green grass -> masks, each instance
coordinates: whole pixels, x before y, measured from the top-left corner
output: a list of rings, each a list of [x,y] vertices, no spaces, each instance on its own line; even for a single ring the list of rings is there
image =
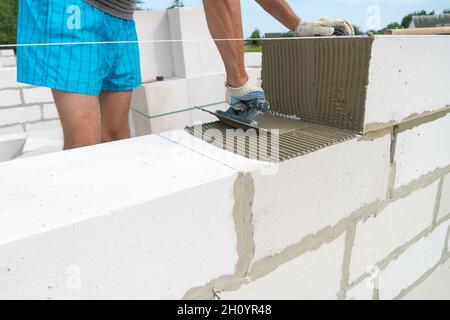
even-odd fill
[[[257,46],[245,45],[245,52],[262,52],[262,46]]]

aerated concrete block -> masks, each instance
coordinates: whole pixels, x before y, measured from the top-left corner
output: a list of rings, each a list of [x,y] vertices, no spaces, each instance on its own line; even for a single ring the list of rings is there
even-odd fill
[[[12,49],[4,49],[0,50],[0,55],[1,57],[5,57],[14,56],[14,50]]]
[[[447,232],[450,222],[446,222],[437,227],[433,232],[412,245],[396,259],[389,264],[381,273],[380,278],[380,299],[385,300],[390,300],[395,298],[400,294],[402,290],[407,288],[438,263],[441,258],[446,239]]]
[[[26,88],[22,90],[24,98],[26,104],[50,103],[54,102],[53,96],[51,90],[51,89],[43,87],[39,87],[35,88]]]
[[[440,266],[426,279],[416,287],[411,290],[402,300],[446,300],[446,301],[450,300],[450,292],[449,288],[450,280],[450,260],[447,260],[444,264]]]
[[[16,88],[29,86],[28,84],[20,83],[16,82],[17,74],[17,69],[15,68],[3,68],[5,69],[0,69],[0,91],[1,89],[10,88]]]
[[[6,163],[0,165],[0,202],[2,206],[0,213],[0,297],[4,299],[22,298],[38,299],[180,299],[191,288],[203,285],[220,276],[233,273],[237,262],[236,237],[233,218],[236,171],[158,136],[148,136],[17,161],[14,165]]]
[[[450,104],[450,91],[447,86],[450,81],[450,73],[441,71],[450,69],[450,61],[447,56],[450,51],[450,36],[377,36],[373,41],[366,101],[365,131],[398,123],[409,117],[422,114],[426,112],[438,110]]]
[[[250,83],[256,86],[261,87],[262,83],[262,79],[261,75],[262,69],[261,67],[256,67],[254,68],[246,68],[246,71],[249,77],[249,79]]]
[[[156,79],[156,76],[173,77],[174,71],[172,49],[172,44],[166,40],[170,40],[170,33],[169,20],[167,10],[137,10],[134,16],[138,37],[141,42],[139,46],[140,50],[141,71],[143,83]]]
[[[0,109],[0,126],[12,125],[13,124],[23,123],[31,121],[37,121],[41,119],[41,111],[39,106],[30,106],[28,107],[22,107],[8,108]]]
[[[208,110],[212,111],[221,110],[226,110],[227,107],[225,103],[225,73],[219,73],[221,74],[208,75],[187,79],[187,83],[189,96],[189,106],[194,107],[203,107]],[[191,113],[192,121],[196,124],[217,121],[216,117],[200,110],[194,110],[189,113]],[[214,104],[213,106],[209,106],[210,104]]]
[[[16,89],[6,89],[8,90],[4,90],[0,91],[0,108],[4,107],[15,106],[22,104],[21,98],[20,95],[20,91]]]
[[[345,236],[341,236],[330,244],[325,244],[317,250],[308,252],[281,265],[274,271],[261,278],[242,286],[238,291],[218,293],[221,298],[227,300],[267,300],[286,299],[290,300],[305,299],[337,299],[337,294],[340,289],[340,283],[342,276],[342,269],[345,241]]]
[[[57,120],[52,120],[44,121],[33,123],[29,123],[25,124],[25,131],[28,132],[32,132],[45,130],[54,129],[60,129],[62,132],[62,127],[61,122],[58,118]]]
[[[233,187],[234,179],[229,178],[220,182],[207,184],[193,188],[186,192],[173,194],[128,208],[118,210],[106,216],[83,221],[75,225],[63,227],[9,244],[0,247],[0,265],[10,271],[0,270],[0,298],[5,299],[180,299],[190,288],[205,284],[211,280],[225,274],[232,274],[237,261],[236,242],[232,217],[233,203]]]
[[[183,42],[177,41],[172,44],[174,63],[175,76],[185,78],[196,77],[211,74],[224,73],[224,68],[222,60],[214,42],[212,39],[207,26],[205,14],[203,8],[175,8],[168,11],[171,36],[171,40],[184,40]]]
[[[15,134],[0,136],[0,162],[7,161],[11,160],[21,155],[27,138],[27,134]]]
[[[17,63],[16,61],[16,57],[15,56],[1,57],[0,55],[0,68],[8,68],[15,67]]]
[[[279,253],[289,246],[298,243],[307,235],[313,234],[326,227],[334,225],[354,212],[372,202],[385,199],[387,191],[390,170],[389,159],[390,137],[386,136],[372,141],[361,141],[353,140],[345,142],[281,163],[276,173],[272,175],[254,174],[255,193],[253,205],[254,237],[256,245],[255,256],[256,260]]]
[[[371,300],[373,299],[374,287],[374,283],[373,283],[371,278],[366,278],[354,286],[350,288],[347,292],[346,299],[349,300]]]
[[[23,133],[24,131],[23,127],[20,125],[11,125],[13,126],[8,126],[0,128],[0,136],[4,136],[6,135],[19,133]]]
[[[314,37],[288,41],[277,40],[263,42],[263,65],[262,74],[263,86],[273,111],[286,115],[294,115],[307,121],[350,130],[356,132],[363,132],[364,122],[365,97],[371,52],[372,40],[367,37],[350,37],[338,39],[334,37],[315,38]]]
[[[395,189],[406,185],[439,168],[444,168],[450,165],[450,149],[448,146],[448,138],[450,135],[450,113],[444,117],[421,125],[405,131],[398,134],[395,153],[396,169]]]
[[[157,133],[184,127],[192,124],[192,120],[191,113],[185,109],[189,108],[189,96],[187,83],[186,79],[173,78],[156,82],[148,83],[135,90],[133,94],[132,108],[138,111],[133,114],[135,126],[136,134],[141,135],[151,133]]]
[[[370,218],[357,224],[356,233],[351,257],[350,274],[350,281],[354,281],[365,272],[370,269],[393,251],[413,238],[432,224],[438,186],[437,181],[431,185],[425,188],[416,191],[406,197],[391,203],[375,217]]]
[[[59,115],[55,104],[45,104],[43,107],[43,115],[45,119],[54,119],[59,118]]]

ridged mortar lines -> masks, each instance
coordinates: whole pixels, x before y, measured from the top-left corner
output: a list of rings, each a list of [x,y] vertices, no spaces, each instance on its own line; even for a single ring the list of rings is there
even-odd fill
[[[366,272],[350,283],[347,277],[351,260],[351,250],[353,246],[355,227],[358,223],[377,216],[388,204],[406,197],[418,189],[427,187],[442,178],[450,170],[450,166],[443,169],[439,169],[406,186],[401,190],[394,193],[392,199],[387,199],[383,201],[375,201],[354,212],[334,225],[325,227],[316,233],[308,235],[299,242],[287,247],[280,253],[252,262],[253,254],[243,256],[238,265],[247,265],[250,259],[250,272],[236,271],[236,273],[218,278],[203,286],[192,289],[186,294],[185,299],[212,299],[218,297],[222,291],[236,291],[243,285],[261,278],[274,271],[282,265],[310,251],[320,250],[322,246],[335,240],[345,232],[347,232],[341,283],[341,288],[337,298],[343,299],[350,288],[371,276]],[[396,259],[409,247],[430,233],[442,223],[450,219],[448,216],[434,225],[431,225],[402,246],[395,249],[387,256],[376,264],[382,271],[391,261]],[[237,244],[241,247],[249,247],[254,246],[253,237],[245,236],[237,238],[247,242],[247,244]],[[374,299],[379,299],[379,290],[374,288]],[[253,230],[251,226],[246,226],[247,230]],[[246,179],[250,179],[248,175]]]
[[[183,298],[187,300],[198,299],[214,299],[219,298],[216,292],[227,291],[231,291],[239,289],[245,281],[248,275],[255,251],[255,247],[253,225],[253,214],[252,209],[255,190],[253,178],[250,173],[240,173],[236,179],[234,187],[234,194],[235,202],[233,210],[233,217],[236,231],[238,260],[235,269],[234,274],[230,275],[226,275],[216,279],[205,285],[189,290]]]
[[[254,132],[253,136],[247,132],[235,130],[233,133],[234,140],[231,140],[227,130],[233,130],[233,128],[221,122],[215,122],[192,127],[186,128],[188,132],[221,149],[230,151],[247,158],[255,159],[270,162],[281,162],[319,150],[331,145],[349,140],[354,138],[355,134],[349,131],[312,123],[308,123],[303,121],[299,121],[299,128],[288,132],[283,132],[276,136],[270,133],[261,139],[261,133]],[[279,139],[277,143],[273,143],[273,138]],[[273,153],[272,147],[277,148]],[[262,147],[261,142],[266,142]],[[218,131],[222,134],[217,136]]]
[[[373,39],[366,37],[353,37],[355,38],[304,39],[296,41],[273,41],[264,43],[262,76],[264,89],[272,106],[273,111],[288,115],[294,115],[308,121],[346,129],[361,133],[363,129],[365,107],[366,87],[368,83],[369,67]]]

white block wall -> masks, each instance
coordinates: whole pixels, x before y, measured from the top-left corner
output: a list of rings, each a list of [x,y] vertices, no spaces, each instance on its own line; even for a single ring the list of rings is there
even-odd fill
[[[15,64],[15,56],[14,58],[14,64],[7,67],[0,67],[0,136],[13,133],[32,132],[38,127],[53,128],[60,128],[59,117],[54,106],[52,94],[50,89],[33,87],[26,84],[16,82],[17,70]],[[15,53],[11,50],[0,50],[0,64],[5,57],[9,58]]]
[[[440,177],[392,200],[388,195],[390,137],[386,136],[372,140],[353,140],[281,164],[268,175],[262,173],[267,164],[246,160],[246,166],[221,159],[221,154],[212,152],[211,146],[200,140],[182,141],[182,131],[153,135],[19,161],[0,164],[0,201],[4,210],[0,210],[0,255],[1,275],[2,298],[181,298],[193,289],[212,299],[212,285],[221,298],[288,299],[371,299],[375,290],[363,280],[351,285],[368,264],[380,269],[380,298],[395,298],[440,261],[448,228],[448,220],[435,229],[432,220]],[[249,190],[236,189],[239,172],[246,172]],[[248,204],[252,217],[248,222],[240,219],[242,204]],[[216,288],[215,281],[229,275],[234,289],[223,284],[223,279]],[[414,272],[398,278],[398,265]],[[236,268],[245,262],[250,263],[246,272]],[[250,237],[243,235],[243,230],[248,230]],[[244,253],[242,247],[253,248]]]
[[[410,247],[395,260],[390,263],[382,272],[380,276],[380,299],[394,299],[402,290],[407,288],[434,266],[439,263],[442,255],[448,229],[450,222],[445,222],[437,228],[429,235]]]
[[[254,174],[254,178],[256,190],[253,209],[254,215],[254,236],[256,244],[255,260],[258,260],[266,256],[277,254],[287,247],[300,241],[309,234],[313,234],[324,228],[335,224],[346,217],[351,213],[374,201],[385,199],[387,190],[390,170],[389,163],[389,152],[390,140],[388,136],[370,142],[354,141],[344,142],[283,163],[275,175]]]
[[[373,278],[367,278],[365,279],[349,289],[346,296],[347,300],[371,300],[373,299],[374,287],[374,283],[372,279]]]
[[[192,188],[186,193],[175,193],[125,209],[117,209],[106,216],[90,219],[73,226],[67,226],[3,246],[0,250],[0,265],[10,271],[0,277],[0,299],[26,298],[32,299],[181,299],[186,291],[192,287],[207,282],[224,274],[233,273],[237,258],[234,228],[231,217],[233,178]],[[171,239],[181,240],[176,245]],[[205,204],[203,196],[210,199]],[[225,203],[218,206],[219,201]]]
[[[171,39],[168,14],[167,10],[140,10],[135,13],[135,19],[138,36],[140,41],[140,58],[142,79],[144,83],[156,79],[157,76],[174,77],[174,70],[172,48],[172,44],[166,40]],[[159,40],[163,42],[154,42]]]
[[[214,147],[179,130],[65,152],[0,164],[0,298],[151,298],[214,297],[213,290],[226,299],[250,297],[257,299],[270,298],[369,299],[373,297],[384,299],[398,298],[410,291],[448,257],[448,178],[450,167],[446,137],[449,133],[448,115],[440,118],[424,117],[418,112],[418,121],[407,123],[411,128],[392,135],[387,131],[377,131],[375,135],[358,138],[277,165],[244,159]],[[169,78],[164,82],[146,84],[135,97],[141,112],[177,112],[184,104],[208,102],[199,87],[204,86],[208,94],[218,98],[224,88],[217,89],[224,78],[222,71],[204,75],[185,78]],[[41,119],[25,123],[11,123],[0,127],[4,131],[43,126],[42,117],[56,115],[48,94],[39,88],[3,86],[1,91],[20,92],[20,103],[0,107],[0,112],[24,108],[40,112]],[[405,110],[401,100],[383,100],[400,114]],[[422,91],[408,91],[420,101],[423,92],[435,100],[433,88]],[[387,70],[384,82],[397,86],[392,70]],[[390,114],[388,122],[378,122],[391,127],[403,118],[394,119]],[[184,121],[193,122],[194,114],[190,109]],[[383,52],[375,48],[372,60]],[[443,60],[431,48],[431,56]],[[166,103],[171,108],[161,108],[160,103]],[[153,123],[144,118],[149,129]]]
[[[284,264],[274,271],[266,276],[243,286],[237,291],[227,293],[219,294],[222,299],[230,299],[235,300],[239,299],[248,300],[301,299],[337,299],[342,275],[342,268],[345,244],[345,236],[342,236],[331,243],[323,245],[319,250],[308,252],[303,255]]]
[[[25,134],[21,133],[19,134],[12,134],[8,135],[0,136],[0,162],[12,160],[16,157],[21,155],[26,141],[27,135]]]
[[[140,125],[135,125],[136,134],[145,134],[147,130],[150,130],[153,132],[159,132],[183,127],[192,124],[191,114],[188,112],[178,112],[185,109],[189,106],[189,96],[187,80],[183,78],[171,78],[164,81],[156,82],[145,84],[140,88],[134,92],[132,107],[141,113],[134,113],[133,116],[137,121],[143,121],[148,127],[148,129],[144,128]],[[147,115],[149,119],[144,116]]]
[[[416,191],[406,197],[391,203],[374,217],[368,219],[357,224],[356,230],[355,243],[353,247],[350,269],[350,281],[355,280],[364,273],[370,271],[375,264],[385,258],[390,253],[397,248],[403,245],[427,228],[431,226],[435,207],[438,187],[438,181],[427,187]]]
[[[395,156],[396,168],[396,174],[395,187],[398,188],[411,182],[439,168],[444,168],[450,164],[450,151],[448,137],[450,137],[450,113],[445,116],[435,121],[429,122],[398,134]]]
[[[10,49],[6,49],[8,50],[0,50],[0,69],[5,68],[15,67],[16,65],[16,60],[14,52],[14,50]]]
[[[14,106],[20,105],[21,103],[20,91],[19,90],[15,90],[9,89],[10,90],[6,90],[0,91],[0,105],[1,107]]]
[[[392,175],[395,171],[389,160],[391,144],[389,134],[381,138],[362,141],[352,141],[283,163],[269,175],[261,173],[268,169],[248,162],[247,167],[231,158],[225,157],[221,150],[213,151],[200,140],[196,140],[183,131],[175,131],[160,135],[241,171],[251,170],[255,191],[252,208],[252,233],[255,253],[251,257],[254,262],[249,269],[249,277],[243,278],[241,288],[219,293],[221,299],[238,299],[307,298],[316,297],[314,288],[308,288],[309,280],[303,280],[303,274],[317,282],[321,292],[319,298],[329,298],[327,290],[313,270],[317,269],[327,276],[336,273],[320,269],[327,263],[331,264],[333,255],[328,253],[328,259],[326,263],[317,263],[305,270],[300,267],[302,259],[307,259],[312,252],[300,253],[309,242],[315,251],[314,241],[328,241],[324,235],[333,227],[337,232],[345,225],[351,233],[356,219],[354,238],[345,244],[347,255],[339,278],[347,283],[344,296],[348,299],[371,299],[379,296],[380,273],[397,258],[398,252],[403,252],[423,240],[424,234],[435,228],[433,224],[438,196],[445,197],[445,184],[441,193],[437,192],[442,175],[429,180],[426,175],[403,186],[402,193],[397,194],[388,192],[395,182]],[[410,268],[425,269],[424,274],[435,265],[417,263],[413,261]],[[441,238],[436,243],[437,251],[441,251],[446,240]],[[395,276],[387,281],[393,286],[404,286],[395,282]],[[318,251],[326,252],[326,245],[322,245]],[[411,284],[407,285],[406,289],[423,275],[422,272]],[[401,290],[394,293],[392,299],[400,294]],[[336,282],[327,278],[330,286]],[[353,218],[348,218],[351,211]],[[305,286],[297,285],[300,281]]]
[[[2,204],[0,234],[0,298],[26,297],[33,299],[62,298],[155,298],[180,299],[189,288],[207,282],[223,274],[233,273],[237,261],[236,238],[233,222],[233,200],[236,171],[158,136],[149,136],[141,138],[6,163],[0,166],[0,200]],[[73,270],[79,278],[79,286],[73,287]],[[174,243],[172,239],[179,239],[181,243]],[[151,231],[155,226],[159,231]]]
[[[369,84],[367,90],[365,124],[366,130],[370,130],[376,127],[385,127],[402,121],[409,117],[423,114],[427,112],[438,110],[450,105],[450,91],[447,86],[450,81],[450,73],[442,71],[450,69],[450,61],[447,57],[450,51],[450,36],[416,36],[412,37],[396,36],[377,36],[373,42],[369,74]]]
[[[176,40],[187,40],[183,42],[174,42],[173,45],[175,76],[185,78],[196,77],[204,75],[220,73],[224,72],[224,67],[219,53],[207,27],[205,14],[203,8],[176,8],[168,11],[169,21],[170,25],[171,39]]]

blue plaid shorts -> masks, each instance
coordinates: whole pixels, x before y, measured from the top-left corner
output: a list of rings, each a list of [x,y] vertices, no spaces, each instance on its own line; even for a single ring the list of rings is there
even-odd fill
[[[29,84],[75,93],[98,96],[102,90],[111,91],[126,91],[131,90],[141,85],[139,48],[137,43],[116,43],[126,41],[137,41],[137,35],[134,21],[117,18],[104,12],[81,0],[19,0],[18,38],[18,44],[26,44],[17,48],[18,81]],[[109,42],[100,44],[97,42]]]

